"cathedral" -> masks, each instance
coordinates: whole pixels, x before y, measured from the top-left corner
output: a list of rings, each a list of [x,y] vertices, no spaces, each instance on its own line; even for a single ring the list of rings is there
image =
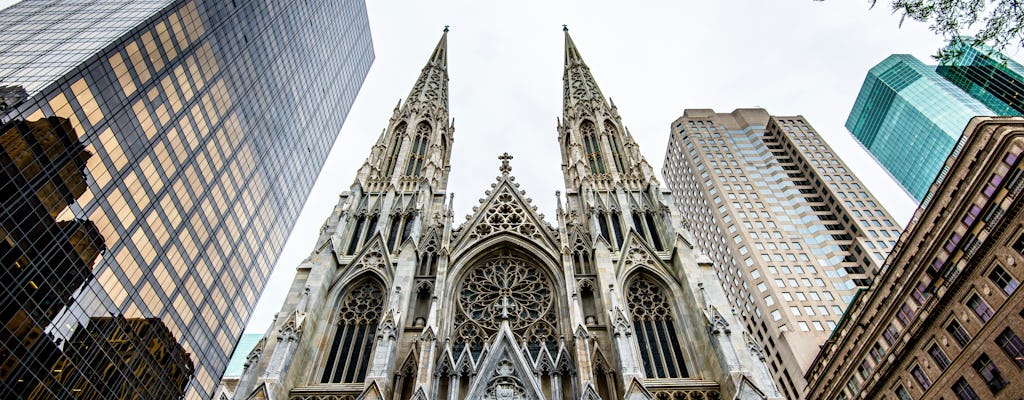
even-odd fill
[[[781,399],[756,340],[744,333],[709,259],[696,250],[669,192],[664,190],[623,123],[614,104],[608,103],[565,28],[563,116],[557,123],[557,144],[561,150],[565,193],[556,192],[558,206],[553,221],[544,219],[513,175],[513,157],[503,153],[496,162],[497,176],[466,220],[457,225],[447,187],[455,131],[448,112],[447,27],[405,101],[397,106],[349,190],[343,193],[321,230],[312,254],[300,264],[286,301],[266,334],[246,358],[245,370],[235,386],[225,391],[221,399],[325,400],[492,399],[538,400],[655,399],[674,400]]]

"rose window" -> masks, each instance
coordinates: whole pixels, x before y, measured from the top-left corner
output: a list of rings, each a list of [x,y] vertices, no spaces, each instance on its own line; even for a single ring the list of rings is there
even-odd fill
[[[530,347],[553,346],[557,339],[557,318],[554,308],[553,289],[549,278],[530,262],[506,252],[476,264],[467,274],[458,291],[454,336],[457,348],[468,345],[474,350],[479,350],[500,328],[502,321],[507,320],[518,340],[527,342]]]

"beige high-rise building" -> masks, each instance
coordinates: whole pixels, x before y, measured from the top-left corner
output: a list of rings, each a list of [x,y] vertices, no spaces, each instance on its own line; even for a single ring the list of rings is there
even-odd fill
[[[1024,165],[1021,161],[1024,150],[1024,118],[976,117],[969,123],[954,152],[941,169],[939,182],[933,185],[888,260],[886,269],[869,289],[856,298],[836,332],[809,371],[809,399],[956,399],[960,400],[1019,399],[1024,392],[1024,313],[1024,296],[1018,286],[1024,271],[1024,218],[1021,214]]]
[[[771,116],[765,109],[739,109],[727,114],[705,109],[689,109],[673,123],[663,172],[667,185],[677,199],[676,204],[694,237],[695,245],[709,257],[745,330],[764,350],[774,379],[788,399],[804,398],[805,375],[819,349],[833,331],[855,293],[869,284],[902,231],[880,204],[802,116]]]

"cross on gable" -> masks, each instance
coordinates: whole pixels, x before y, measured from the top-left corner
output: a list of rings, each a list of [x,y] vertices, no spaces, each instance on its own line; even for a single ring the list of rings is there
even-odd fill
[[[509,162],[513,157],[506,152],[497,158],[502,162],[500,169],[502,173],[506,175],[510,173],[511,169]]]

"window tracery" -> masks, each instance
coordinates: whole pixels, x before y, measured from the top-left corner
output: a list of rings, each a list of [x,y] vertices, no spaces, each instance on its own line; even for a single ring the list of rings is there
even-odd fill
[[[400,122],[393,132],[393,142],[391,145],[389,153],[384,170],[384,176],[389,177],[393,175],[396,166],[401,145],[407,126],[406,122]]]
[[[619,173],[627,173],[622,159],[622,152],[618,142],[618,137],[619,135],[616,127],[609,119],[604,122],[605,129],[608,133],[611,147],[613,161]]]
[[[632,314],[634,333],[640,348],[640,354],[643,359],[646,375],[650,378],[676,378],[687,377],[688,373],[682,351],[675,323],[674,311],[663,288],[647,275],[640,275],[631,281],[627,290],[627,302]]]
[[[591,172],[595,174],[602,174],[606,173],[605,167],[601,156],[600,145],[597,137],[594,123],[588,120],[581,122],[580,130],[583,139],[587,157]]]
[[[542,227],[538,227],[531,219],[527,210],[520,201],[516,199],[516,195],[512,192],[513,188],[509,186],[502,186],[490,205],[483,213],[482,220],[467,233],[470,239],[474,240],[485,237],[494,233],[504,231],[514,232],[534,240],[543,240]]]
[[[424,162],[426,158],[426,150],[428,146],[429,139],[431,128],[427,122],[422,121],[417,125],[416,134],[413,140],[413,147],[406,168],[405,176],[419,176]]]
[[[373,348],[373,341],[382,312],[384,300],[384,288],[376,279],[366,277],[351,285],[338,307],[337,326],[328,355],[321,380],[322,383],[355,383],[364,381]]]
[[[458,290],[454,334],[456,351],[460,352],[465,345],[477,354],[499,329],[502,321],[506,319],[518,341],[525,342],[532,351],[539,351],[541,346],[546,346],[550,351],[556,349],[558,333],[557,328],[558,324],[552,283],[547,276],[534,264],[506,250],[477,264],[468,272]]]

